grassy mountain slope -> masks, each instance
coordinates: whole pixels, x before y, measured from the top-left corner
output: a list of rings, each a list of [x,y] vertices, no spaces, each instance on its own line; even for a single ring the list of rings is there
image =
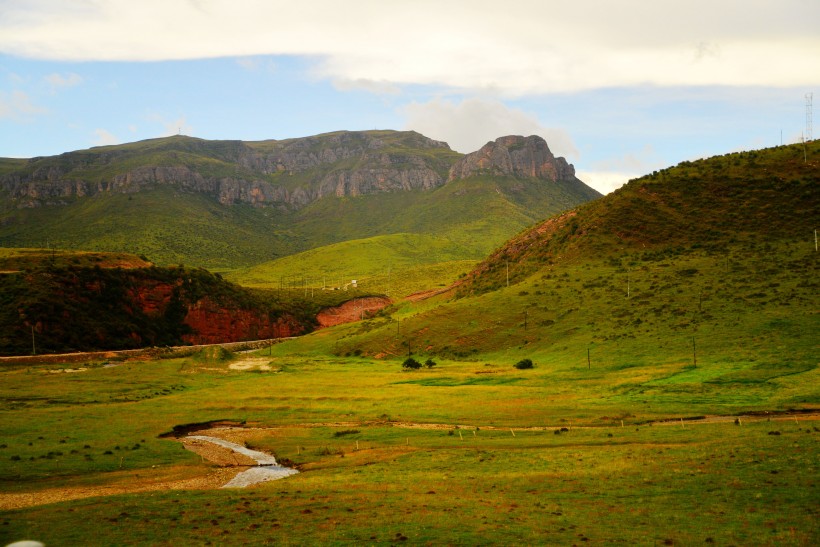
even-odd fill
[[[521,234],[487,258],[477,269],[460,291],[480,292],[499,287],[505,282],[507,263],[512,280],[523,279],[543,267],[576,256],[618,257],[629,252],[666,253],[685,247],[703,248],[715,253],[725,252],[732,245],[753,244],[766,240],[798,239],[811,237],[820,217],[820,196],[817,191],[820,178],[820,142],[815,141],[807,144],[805,162],[803,145],[792,145],[763,150],[737,153],[678,165],[633,181],[601,200],[585,204],[564,215],[552,218]]]
[[[314,189],[324,177],[352,177],[351,172],[378,179],[379,173],[402,172],[412,166],[426,166],[442,180],[460,155],[414,132],[371,131],[336,133],[282,141],[208,141],[179,136],[68,153],[59,156],[26,160],[0,160],[0,176],[5,176],[6,192],[19,187],[24,177],[34,177],[47,187],[52,177],[64,186],[53,197],[44,197],[42,188],[26,199],[39,206],[26,206],[0,195],[0,247],[49,247],[143,254],[159,264],[189,264],[221,270],[245,267],[325,245],[380,235],[404,233],[429,234],[450,238],[458,255],[463,247],[471,250],[471,258],[480,259],[513,234],[547,216],[599,195],[582,184],[487,176],[455,181],[434,189],[407,189],[339,196],[332,192],[300,206],[283,202],[227,202],[204,179],[257,181],[282,190]],[[165,183],[133,183],[126,193],[104,190],[119,175],[138,171],[144,177],[156,167],[178,168]],[[84,185],[88,194],[83,198],[71,193],[75,185]],[[299,169],[268,164],[280,157]]]
[[[477,261],[472,258],[475,253],[456,244],[446,238],[424,234],[392,234],[328,245],[241,270],[232,271],[225,274],[228,279],[244,286],[267,288],[274,288],[305,285],[311,287],[337,287],[356,279],[359,287],[391,296],[403,296],[426,289],[448,285],[474,267]]]
[[[242,205],[224,207],[202,195],[164,187],[133,194],[113,194],[75,201],[67,206],[17,210],[9,214],[15,218],[0,229],[0,244],[11,247],[19,242],[34,246],[50,246],[66,249],[83,249],[112,252],[123,251],[146,256],[161,264],[178,264],[183,263],[208,266],[217,269],[263,261],[273,256],[288,254],[293,249],[286,232],[277,231],[268,215],[275,212]]]
[[[778,172],[777,193],[754,165],[735,172],[732,186],[743,201],[716,199],[703,191],[714,185],[710,159],[699,164],[702,175],[679,184],[645,180],[601,200],[605,207],[584,207],[519,235],[479,271],[458,300],[445,296],[404,304],[370,320],[328,329],[241,358],[272,369],[232,370],[226,364],[187,359],[88,366],[83,374],[67,374],[68,364],[3,369],[0,476],[5,500],[40,500],[41,505],[0,511],[9,540],[34,537],[48,544],[140,544],[224,540],[236,544],[271,540],[304,544],[365,543],[715,545],[813,545],[817,543],[817,415],[769,411],[820,408],[817,254],[811,232],[816,222],[817,163],[806,172],[791,160],[793,149],[756,152],[757,163]],[[224,489],[155,491],[156,485],[212,474],[213,467],[162,434],[178,425],[228,419],[254,427],[231,429],[231,440],[268,452],[303,472],[246,490]],[[404,372],[400,363],[410,351],[417,358],[435,357],[436,367]],[[55,502],[55,494],[90,488],[93,497]],[[512,366],[524,357],[534,360],[535,368],[521,371]],[[670,179],[691,171],[684,165],[664,172]],[[644,229],[653,221],[665,240]],[[509,260],[512,276],[509,288],[504,274]],[[708,414],[725,414],[724,419],[697,419]]]
[[[409,353],[508,365],[526,356],[536,361],[537,378],[555,398],[588,382],[598,386],[587,398],[568,397],[566,405],[617,406],[650,413],[652,407],[662,405],[665,412],[722,413],[728,408],[753,409],[820,405],[818,357],[818,258],[812,232],[817,220],[818,147],[815,143],[807,164],[802,164],[802,148],[789,147],[728,156],[679,166],[631,183],[623,190],[553,219],[517,237],[477,268],[461,288],[462,297],[451,301],[442,296],[416,304],[402,303],[385,316],[288,343],[281,351],[401,357]],[[506,286],[506,261],[510,263],[511,286]],[[735,167],[728,182],[724,174],[727,165]]]
[[[595,192],[583,192],[565,182],[548,183],[505,177],[482,176],[456,181],[430,192],[391,193],[351,198],[329,198],[316,203],[291,217],[291,233],[310,233],[312,242],[326,245],[307,252],[228,274],[231,279],[252,286],[280,286],[282,276],[308,276],[313,278],[312,286],[321,283],[322,276],[367,279],[388,291],[387,266],[394,263],[396,275],[402,275],[402,268],[426,267],[424,271],[406,272],[404,285],[391,285],[396,294],[407,294],[453,281],[469,264],[461,261],[473,261],[484,257],[513,234],[545,217],[568,208],[580,199],[594,199]],[[431,268],[432,263],[460,262]],[[357,239],[362,234],[375,236],[370,240]]]

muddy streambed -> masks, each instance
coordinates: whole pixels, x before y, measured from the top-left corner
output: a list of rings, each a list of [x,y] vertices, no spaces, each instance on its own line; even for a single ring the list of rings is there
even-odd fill
[[[222,487],[227,488],[241,488],[268,481],[281,479],[297,473],[297,470],[280,465],[272,455],[259,451],[253,450],[241,445],[220,438],[202,435],[190,435],[184,438],[189,441],[196,441],[213,444],[229,450],[253,461],[257,464],[239,473]]]

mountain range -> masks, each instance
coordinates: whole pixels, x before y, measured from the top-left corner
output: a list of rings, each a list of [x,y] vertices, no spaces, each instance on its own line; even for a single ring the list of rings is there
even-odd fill
[[[724,371],[738,366],[766,377],[786,366],[804,371],[814,368],[817,292],[816,226],[820,217],[820,146],[817,142],[737,153],[684,163],[648,174],[605,197],[589,201],[592,192],[574,178],[571,166],[553,156],[538,137],[503,137],[466,156],[458,156],[427,138],[431,156],[451,158],[434,169],[438,186],[428,189],[368,188],[367,193],[317,197],[311,204],[220,202],[218,194],[157,180],[131,191],[98,187],[95,195],[32,198],[34,172],[58,158],[4,161],[4,244],[21,223],[33,231],[39,226],[21,222],[41,217],[61,237],[77,237],[89,229],[122,238],[120,252],[128,250],[143,228],[184,227],[214,249],[232,249],[222,231],[241,241],[254,233],[262,240],[278,237],[305,251],[224,274],[244,285],[277,289],[267,293],[245,292],[206,272],[178,267],[118,275],[116,269],[149,269],[143,258],[36,251],[36,262],[13,250],[3,265],[3,318],[10,348],[25,348],[32,329],[42,339],[49,328],[53,347],[59,347],[71,318],[82,315],[94,342],[74,337],[71,348],[105,344],[104,324],[125,308],[137,311],[115,333],[126,346],[145,340],[203,340],[201,309],[225,318],[222,332],[241,339],[288,323],[289,332],[309,332],[323,300],[337,302],[369,294],[407,295],[396,286],[428,289],[427,293],[395,304],[367,322],[290,342],[291,351],[390,357],[414,351],[460,359],[499,352],[561,360],[606,347],[606,363],[684,361],[687,343],[709,353]],[[381,273],[380,286],[370,280],[355,292],[331,291],[333,298],[313,298],[314,289],[347,287],[360,272]],[[303,182],[290,188],[321,188],[333,171],[301,175]],[[284,231],[252,232],[261,217]],[[406,144],[421,137],[411,133],[389,133]],[[781,364],[777,354],[787,344],[791,363]],[[100,273],[97,260],[108,260],[114,273]],[[219,218],[246,220],[246,232]],[[419,276],[411,282],[401,281],[400,268]],[[122,231],[124,217],[135,224],[136,233]],[[352,167],[342,178],[363,180]],[[112,307],[111,294],[129,296]],[[96,302],[99,312],[75,303]],[[282,218],[300,223],[282,229]],[[180,257],[187,248],[169,245]],[[190,144],[188,137],[164,142]],[[143,149],[146,142],[123,147]],[[215,301],[208,292],[226,296]]]
[[[0,159],[0,245],[7,247],[54,247],[106,251],[126,251],[146,256],[160,264],[190,264],[222,270],[245,267],[333,243],[388,234],[426,234],[449,239],[455,259],[480,258],[519,230],[552,214],[601,196],[576,178],[574,168],[562,158],[556,158],[541,137],[505,136],[466,156],[453,151],[445,144],[414,132],[381,131],[341,132],[303,138],[252,142],[207,140],[177,136],[28,159]]]

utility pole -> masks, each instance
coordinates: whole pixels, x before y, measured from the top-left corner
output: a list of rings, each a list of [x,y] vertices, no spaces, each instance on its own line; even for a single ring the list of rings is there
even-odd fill
[[[804,135],[802,133],[801,135],[801,140],[803,145],[804,153],[804,163],[807,163],[807,156],[806,139]]]
[[[32,324],[31,328],[32,338],[32,355],[36,355],[35,338],[34,330],[34,326]]]
[[[524,329],[526,332],[527,328],[527,323],[528,313],[526,309],[524,312]]]
[[[695,368],[697,365],[697,358],[696,345],[695,338],[693,335],[692,339],[693,351],[693,361]]]
[[[506,265],[506,286],[509,287],[509,265],[508,261],[505,261]]]

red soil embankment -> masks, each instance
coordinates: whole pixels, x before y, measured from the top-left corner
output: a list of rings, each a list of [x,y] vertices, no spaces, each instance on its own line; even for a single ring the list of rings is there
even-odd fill
[[[334,326],[339,324],[357,321],[384,308],[393,302],[387,297],[363,297],[346,302],[339,306],[325,309],[320,312],[317,317],[320,327],[327,327]]]

